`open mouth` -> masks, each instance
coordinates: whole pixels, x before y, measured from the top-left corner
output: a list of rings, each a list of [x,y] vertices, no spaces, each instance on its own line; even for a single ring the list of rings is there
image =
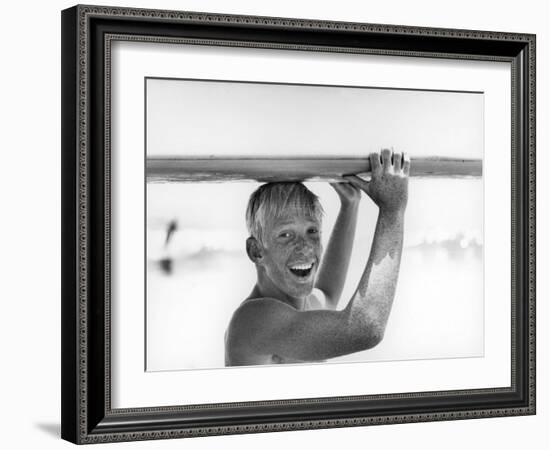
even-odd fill
[[[290,266],[289,269],[294,275],[300,278],[304,278],[308,277],[311,272],[313,268],[314,264],[312,261],[311,263],[297,264]]]

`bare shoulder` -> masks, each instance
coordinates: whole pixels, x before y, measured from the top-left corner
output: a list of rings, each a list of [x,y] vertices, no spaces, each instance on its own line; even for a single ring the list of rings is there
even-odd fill
[[[250,332],[254,330],[255,326],[264,327],[272,323],[276,323],[283,319],[287,319],[300,312],[295,308],[280,300],[270,297],[260,297],[247,299],[241,303],[239,307],[234,312],[229,324],[228,331],[233,331],[242,327]],[[305,310],[321,310],[326,308],[326,300],[323,292],[318,289],[314,289],[312,293],[308,296]]]
[[[294,310],[292,307],[277,299],[269,297],[263,297],[259,298],[245,299],[233,314],[229,326],[228,330],[233,328],[237,325],[246,324],[248,328],[256,322],[263,322],[270,317],[271,317],[279,311],[287,311],[289,312]]]
[[[277,299],[268,297],[264,298],[246,299],[233,314],[228,326],[226,333],[226,346],[251,340],[267,333],[274,328],[280,328],[280,324],[291,319],[299,312],[289,305]]]
[[[234,365],[254,361],[265,352],[260,348],[264,338],[280,325],[281,322],[288,319],[292,314],[298,312],[282,301],[272,298],[256,298],[245,300],[237,309],[233,314],[225,334],[225,351],[226,365]]]

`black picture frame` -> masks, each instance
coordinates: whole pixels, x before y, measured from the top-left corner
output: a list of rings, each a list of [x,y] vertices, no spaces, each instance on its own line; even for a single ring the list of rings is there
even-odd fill
[[[279,18],[212,14],[79,5],[62,11],[62,438],[77,444],[276,431],[535,414],[535,35],[525,34]],[[214,41],[222,45],[258,46],[269,48],[327,51],[511,62],[512,71],[512,170],[511,174],[512,276],[512,337],[510,345],[512,360],[511,386],[485,389],[342,397],[205,405],[188,405],[117,410],[111,408],[110,391],[110,184],[111,180],[108,111],[110,92],[108,64],[110,43],[113,39],[135,39],[169,41],[183,38]]]

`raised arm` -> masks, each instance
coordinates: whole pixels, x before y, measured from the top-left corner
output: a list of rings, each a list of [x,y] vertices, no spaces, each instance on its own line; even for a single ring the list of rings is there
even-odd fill
[[[272,298],[255,299],[245,303],[235,314],[229,328],[226,342],[231,364],[245,364],[249,355],[277,355],[284,358],[306,361],[317,361],[368,349],[378,344],[383,337],[395,293],[403,242],[404,213],[408,194],[409,159],[398,153],[392,154],[388,149],[370,156],[373,169],[372,180],[368,182],[354,176],[347,177],[348,181],[366,192],[379,207],[379,214],[370,255],[356,291],[347,306],[341,311],[324,310],[300,311],[279,300]]]
[[[360,189],[353,184],[349,183],[330,183],[340,198],[340,209],[330,237],[316,281],[315,287],[323,291],[326,299],[326,307],[330,309],[336,309],[337,305],[342,293],[346,278],[350,260],[355,234],[359,204],[361,193]]]
[[[379,207],[379,214],[370,255],[365,269],[353,298],[346,308],[353,328],[369,329],[370,338],[379,341],[383,338],[395,294],[402,252],[404,227],[404,214],[408,197],[408,178],[410,163],[408,156],[386,150],[382,150],[381,155],[371,153],[370,157],[373,173],[371,181],[367,182],[355,176],[346,177],[349,181],[364,190]]]

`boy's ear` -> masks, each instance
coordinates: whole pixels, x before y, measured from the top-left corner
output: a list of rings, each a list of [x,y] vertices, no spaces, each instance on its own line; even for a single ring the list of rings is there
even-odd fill
[[[246,248],[247,254],[250,260],[254,263],[260,262],[258,261],[262,259],[262,249],[260,244],[257,239],[253,237],[249,237],[246,241]]]

